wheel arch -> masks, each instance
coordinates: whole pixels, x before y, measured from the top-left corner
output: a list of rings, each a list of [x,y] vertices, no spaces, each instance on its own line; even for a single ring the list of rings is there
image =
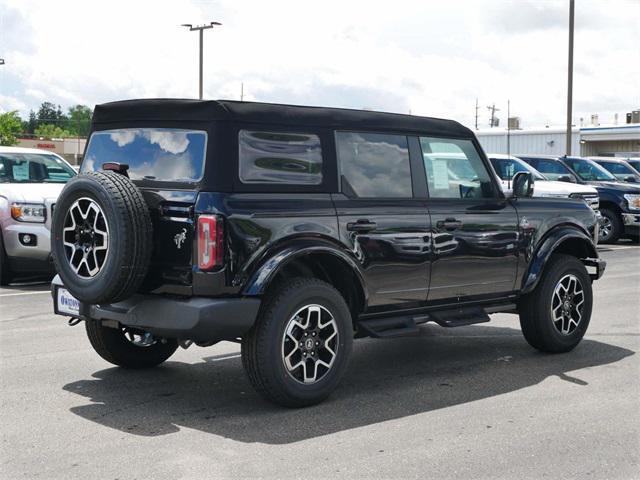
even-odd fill
[[[596,247],[590,237],[580,229],[574,226],[564,225],[555,228],[549,232],[533,255],[528,265],[526,273],[523,278],[522,283],[521,294],[525,294],[531,291],[536,287],[551,256],[556,253],[564,253],[575,257],[583,261],[588,258],[598,259],[598,255]]]
[[[348,305],[354,318],[367,306],[368,295],[363,276],[356,261],[345,252],[332,245],[321,243],[310,244],[306,243],[295,245],[290,245],[279,251],[272,254],[251,276],[243,288],[243,294],[249,296],[259,296],[263,295],[282,278],[296,276],[318,278],[331,284],[341,293]]]

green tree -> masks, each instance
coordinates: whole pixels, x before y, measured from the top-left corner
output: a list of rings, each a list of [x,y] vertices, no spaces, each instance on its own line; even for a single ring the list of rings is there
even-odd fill
[[[86,137],[89,133],[92,115],[92,109],[85,105],[76,105],[69,108],[67,117],[68,119],[66,129],[73,133],[73,134]]]
[[[43,102],[40,107],[36,115],[37,126],[41,126],[45,124],[51,124],[65,128],[68,120],[65,114],[64,114],[60,105],[56,105],[50,102]]]
[[[70,132],[57,125],[49,124],[42,124],[37,127],[34,132],[36,136],[46,137],[53,138],[59,138],[70,137],[75,136]]]
[[[5,146],[17,145],[17,136],[22,130],[22,121],[17,111],[10,111],[12,112],[0,113],[0,145]]]

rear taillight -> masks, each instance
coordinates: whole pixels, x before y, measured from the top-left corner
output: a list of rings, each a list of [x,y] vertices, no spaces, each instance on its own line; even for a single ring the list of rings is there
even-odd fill
[[[198,218],[198,266],[200,270],[211,270],[222,265],[224,256],[224,249],[223,222],[220,217],[213,215],[200,215]]]

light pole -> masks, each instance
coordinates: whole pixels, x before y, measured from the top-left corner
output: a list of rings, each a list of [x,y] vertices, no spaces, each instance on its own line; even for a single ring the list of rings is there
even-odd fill
[[[569,40],[568,63],[568,80],[567,101],[566,150],[566,156],[570,156],[572,153],[572,101],[573,79],[573,60],[574,38],[574,18],[575,4],[574,0],[570,0],[569,25]]]
[[[216,22],[211,22],[208,24],[198,25],[194,26],[191,24],[183,24],[180,25],[189,28],[189,31],[199,31],[199,99],[203,99],[203,31],[223,24]]]

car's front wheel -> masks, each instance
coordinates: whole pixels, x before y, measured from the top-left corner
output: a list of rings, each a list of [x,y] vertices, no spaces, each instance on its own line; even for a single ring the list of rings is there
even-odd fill
[[[85,321],[87,335],[94,350],[105,360],[111,363],[125,368],[140,369],[154,367],[166,361],[176,350],[178,345],[176,340],[168,339],[158,339],[146,332],[125,327],[115,328],[102,326],[100,321],[93,320]]]
[[[353,331],[350,311],[340,293],[326,282],[312,278],[296,278],[285,282],[266,296],[257,323],[242,340],[242,361],[251,383],[262,396],[275,403],[289,407],[303,407],[321,402],[334,390],[345,372],[352,347]]]
[[[599,227],[599,242],[611,244],[616,243],[620,237],[624,228],[621,220],[616,212],[612,210],[603,208],[601,210],[602,218]]]
[[[519,303],[519,313],[522,330],[527,342],[538,350],[555,353],[570,351],[581,341],[589,325],[592,309],[592,289],[591,280],[582,262],[573,256],[555,253],[550,259],[543,272],[539,283],[533,291],[522,298]]]

